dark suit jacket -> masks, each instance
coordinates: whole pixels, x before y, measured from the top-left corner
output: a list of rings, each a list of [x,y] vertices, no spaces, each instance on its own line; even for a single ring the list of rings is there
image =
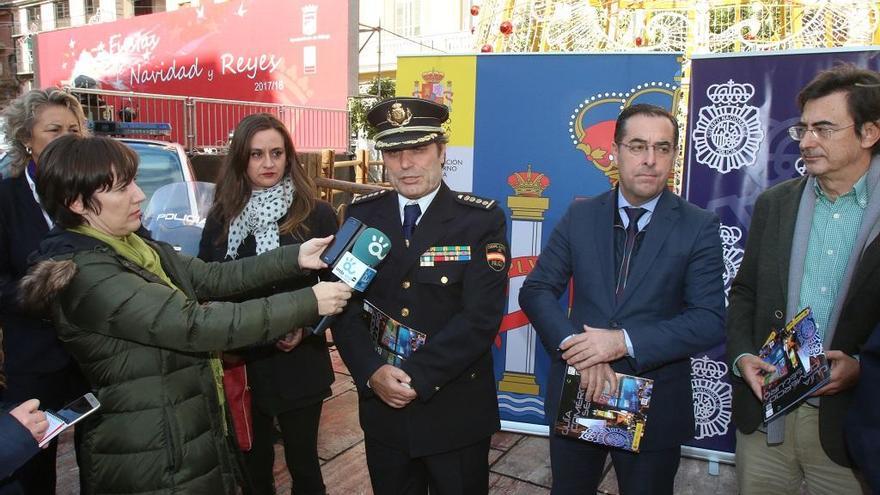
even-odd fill
[[[846,419],[845,424],[847,445],[854,461],[858,465],[875,494],[880,493],[880,397],[877,385],[880,381],[880,325],[878,325],[862,348],[860,354],[860,375],[853,402]]]
[[[282,352],[271,343],[242,350],[241,354],[247,361],[248,378],[255,406],[265,413],[273,416],[286,411],[319,402],[331,394],[330,384],[335,380],[324,335],[315,336],[307,336],[299,345],[289,352]],[[318,201],[314,210],[304,223],[308,226],[309,233],[286,234],[279,237],[280,245],[296,244],[313,237],[323,237],[336,233],[337,223],[335,213],[329,203]],[[225,235],[216,242],[222,233],[222,226],[209,214],[200,244],[199,257],[206,261],[226,261],[227,244]],[[315,278],[305,283],[298,279],[284,286],[275,287],[270,292],[246,294],[235,301],[242,301],[257,297],[264,297],[279,291],[290,291],[311,286],[319,280]],[[256,242],[254,236],[250,234],[238,249],[239,258],[256,255]]]
[[[634,358],[625,357],[611,364],[615,371],[654,379],[653,394],[641,450],[646,451],[675,447],[694,436],[690,366],[690,356],[720,343],[723,339],[724,297],[722,280],[723,264],[718,220],[714,215],[688,203],[668,190],[663,192],[632,263],[625,291],[619,303],[615,302],[615,253],[613,225],[616,217],[616,189],[596,197],[574,202],[558,224],[519,293],[519,303],[534,326],[551,359],[545,406],[548,422],[555,422],[565,364],[557,347],[567,335],[583,332],[584,323],[594,327],[626,330],[633,344]],[[568,317],[558,301],[573,276],[574,298],[571,313]]]
[[[352,202],[347,214],[388,235],[392,248],[364,296],[387,314],[404,324],[427,334],[426,343],[403,363],[402,368],[410,377],[418,398],[402,409],[394,409],[382,402],[367,386],[367,381],[383,363],[375,351],[360,300],[351,301],[333,331],[335,341],[359,391],[361,424],[366,436],[414,456],[430,455],[464,447],[486,438],[500,428],[491,350],[503,314],[509,260],[494,270],[487,262],[487,244],[499,243],[507,256],[506,220],[503,211],[488,201],[484,204],[465,200],[465,195],[452,192],[444,183],[417,226],[409,249],[404,244],[397,193],[389,192]],[[433,246],[471,246],[471,260],[439,262],[434,266],[420,266],[419,256]]]
[[[744,353],[757,354],[772,328],[782,328],[786,322],[785,318],[791,248],[801,195],[807,182],[807,178],[797,178],[784,182],[769,189],[759,196],[754,208],[743,260],[730,291],[727,330],[727,356],[731,370],[736,357]],[[880,246],[879,237],[873,241],[858,261],[830,347],[852,355],[857,354],[880,317]],[[851,404],[853,391],[849,390],[832,396],[820,397],[819,433],[822,446],[831,459],[842,465],[850,465],[845,447],[842,429],[845,413]],[[753,433],[763,421],[761,404],[744,381],[730,373],[733,389],[733,421],[743,433]]]
[[[48,230],[48,226],[25,178],[21,176],[0,181],[0,325],[5,330],[3,344],[6,355],[5,372],[8,377],[9,389],[0,395],[4,400],[19,401],[33,398],[38,391],[29,384],[35,377],[61,371],[72,365],[72,359],[62,347],[51,321],[23,312],[18,303],[18,283],[28,270],[28,256],[37,249],[40,242]],[[54,394],[37,396],[44,407],[59,408],[85,390],[84,381],[80,378],[76,389]]]

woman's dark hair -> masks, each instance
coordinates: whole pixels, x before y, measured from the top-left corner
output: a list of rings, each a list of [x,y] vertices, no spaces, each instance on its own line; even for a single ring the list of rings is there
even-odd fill
[[[223,235],[217,238],[218,244],[222,243],[228,232],[229,226],[234,218],[239,215],[251,197],[252,186],[247,176],[247,170],[250,158],[252,139],[256,133],[266,130],[277,130],[283,139],[286,159],[285,174],[291,177],[295,190],[294,198],[286,217],[279,227],[279,234],[292,234],[299,228],[300,235],[308,233],[308,228],[303,222],[315,207],[315,186],[311,178],[307,176],[297,158],[295,149],[288,131],[282,122],[272,115],[263,113],[248,116],[241,120],[234,131],[230,146],[217,182],[211,213],[223,227]]]
[[[135,152],[120,142],[108,137],[86,137],[70,134],[54,139],[41,154],[40,165],[37,170],[36,187],[42,206],[59,227],[69,228],[81,225],[85,220],[82,216],[72,211],[70,207],[77,199],[81,199],[83,207],[100,214],[101,204],[94,196],[95,193],[110,190],[116,184],[128,184],[134,180],[138,167],[138,157]]]

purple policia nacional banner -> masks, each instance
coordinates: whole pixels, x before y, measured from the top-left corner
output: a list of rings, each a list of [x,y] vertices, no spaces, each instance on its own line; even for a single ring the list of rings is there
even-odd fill
[[[720,218],[726,271],[724,277],[725,287],[728,291],[742,259],[753,206],[758,195],[770,186],[805,173],[797,144],[788,136],[788,128],[799,121],[800,113],[796,101],[797,93],[819,72],[843,61],[880,71],[880,51],[865,48],[781,52],[763,55],[694,57],[692,64],[685,168],[682,195],[693,203],[716,213]],[[686,451],[699,456],[731,461],[735,443],[735,428],[731,421],[731,388],[727,380],[728,369],[724,361],[724,347],[720,346],[693,360],[694,407],[697,419],[697,435]]]

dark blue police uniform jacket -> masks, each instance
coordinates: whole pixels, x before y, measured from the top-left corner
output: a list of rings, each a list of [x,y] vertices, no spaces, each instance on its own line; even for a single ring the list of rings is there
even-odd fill
[[[444,183],[418,224],[409,248],[404,243],[397,192],[383,192],[359,198],[349,206],[347,214],[389,235],[391,249],[364,297],[384,312],[403,324],[428,335],[425,343],[400,366],[410,377],[418,398],[402,409],[395,409],[387,405],[367,387],[368,378],[384,363],[374,349],[361,300],[353,299],[333,329],[334,340],[358,387],[360,421],[366,436],[378,442],[417,457],[459,449],[486,438],[500,428],[491,351],[503,314],[509,262],[506,258],[506,217],[495,202],[451,191]],[[470,246],[471,260],[439,262],[432,266],[420,266],[420,255],[436,246]],[[505,261],[493,268],[487,260],[487,244],[505,255]]]

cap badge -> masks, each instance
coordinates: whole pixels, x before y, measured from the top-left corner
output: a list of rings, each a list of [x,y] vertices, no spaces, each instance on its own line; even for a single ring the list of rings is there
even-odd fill
[[[397,101],[396,103],[392,104],[391,109],[388,111],[386,121],[395,127],[406,126],[412,118],[412,112]]]

